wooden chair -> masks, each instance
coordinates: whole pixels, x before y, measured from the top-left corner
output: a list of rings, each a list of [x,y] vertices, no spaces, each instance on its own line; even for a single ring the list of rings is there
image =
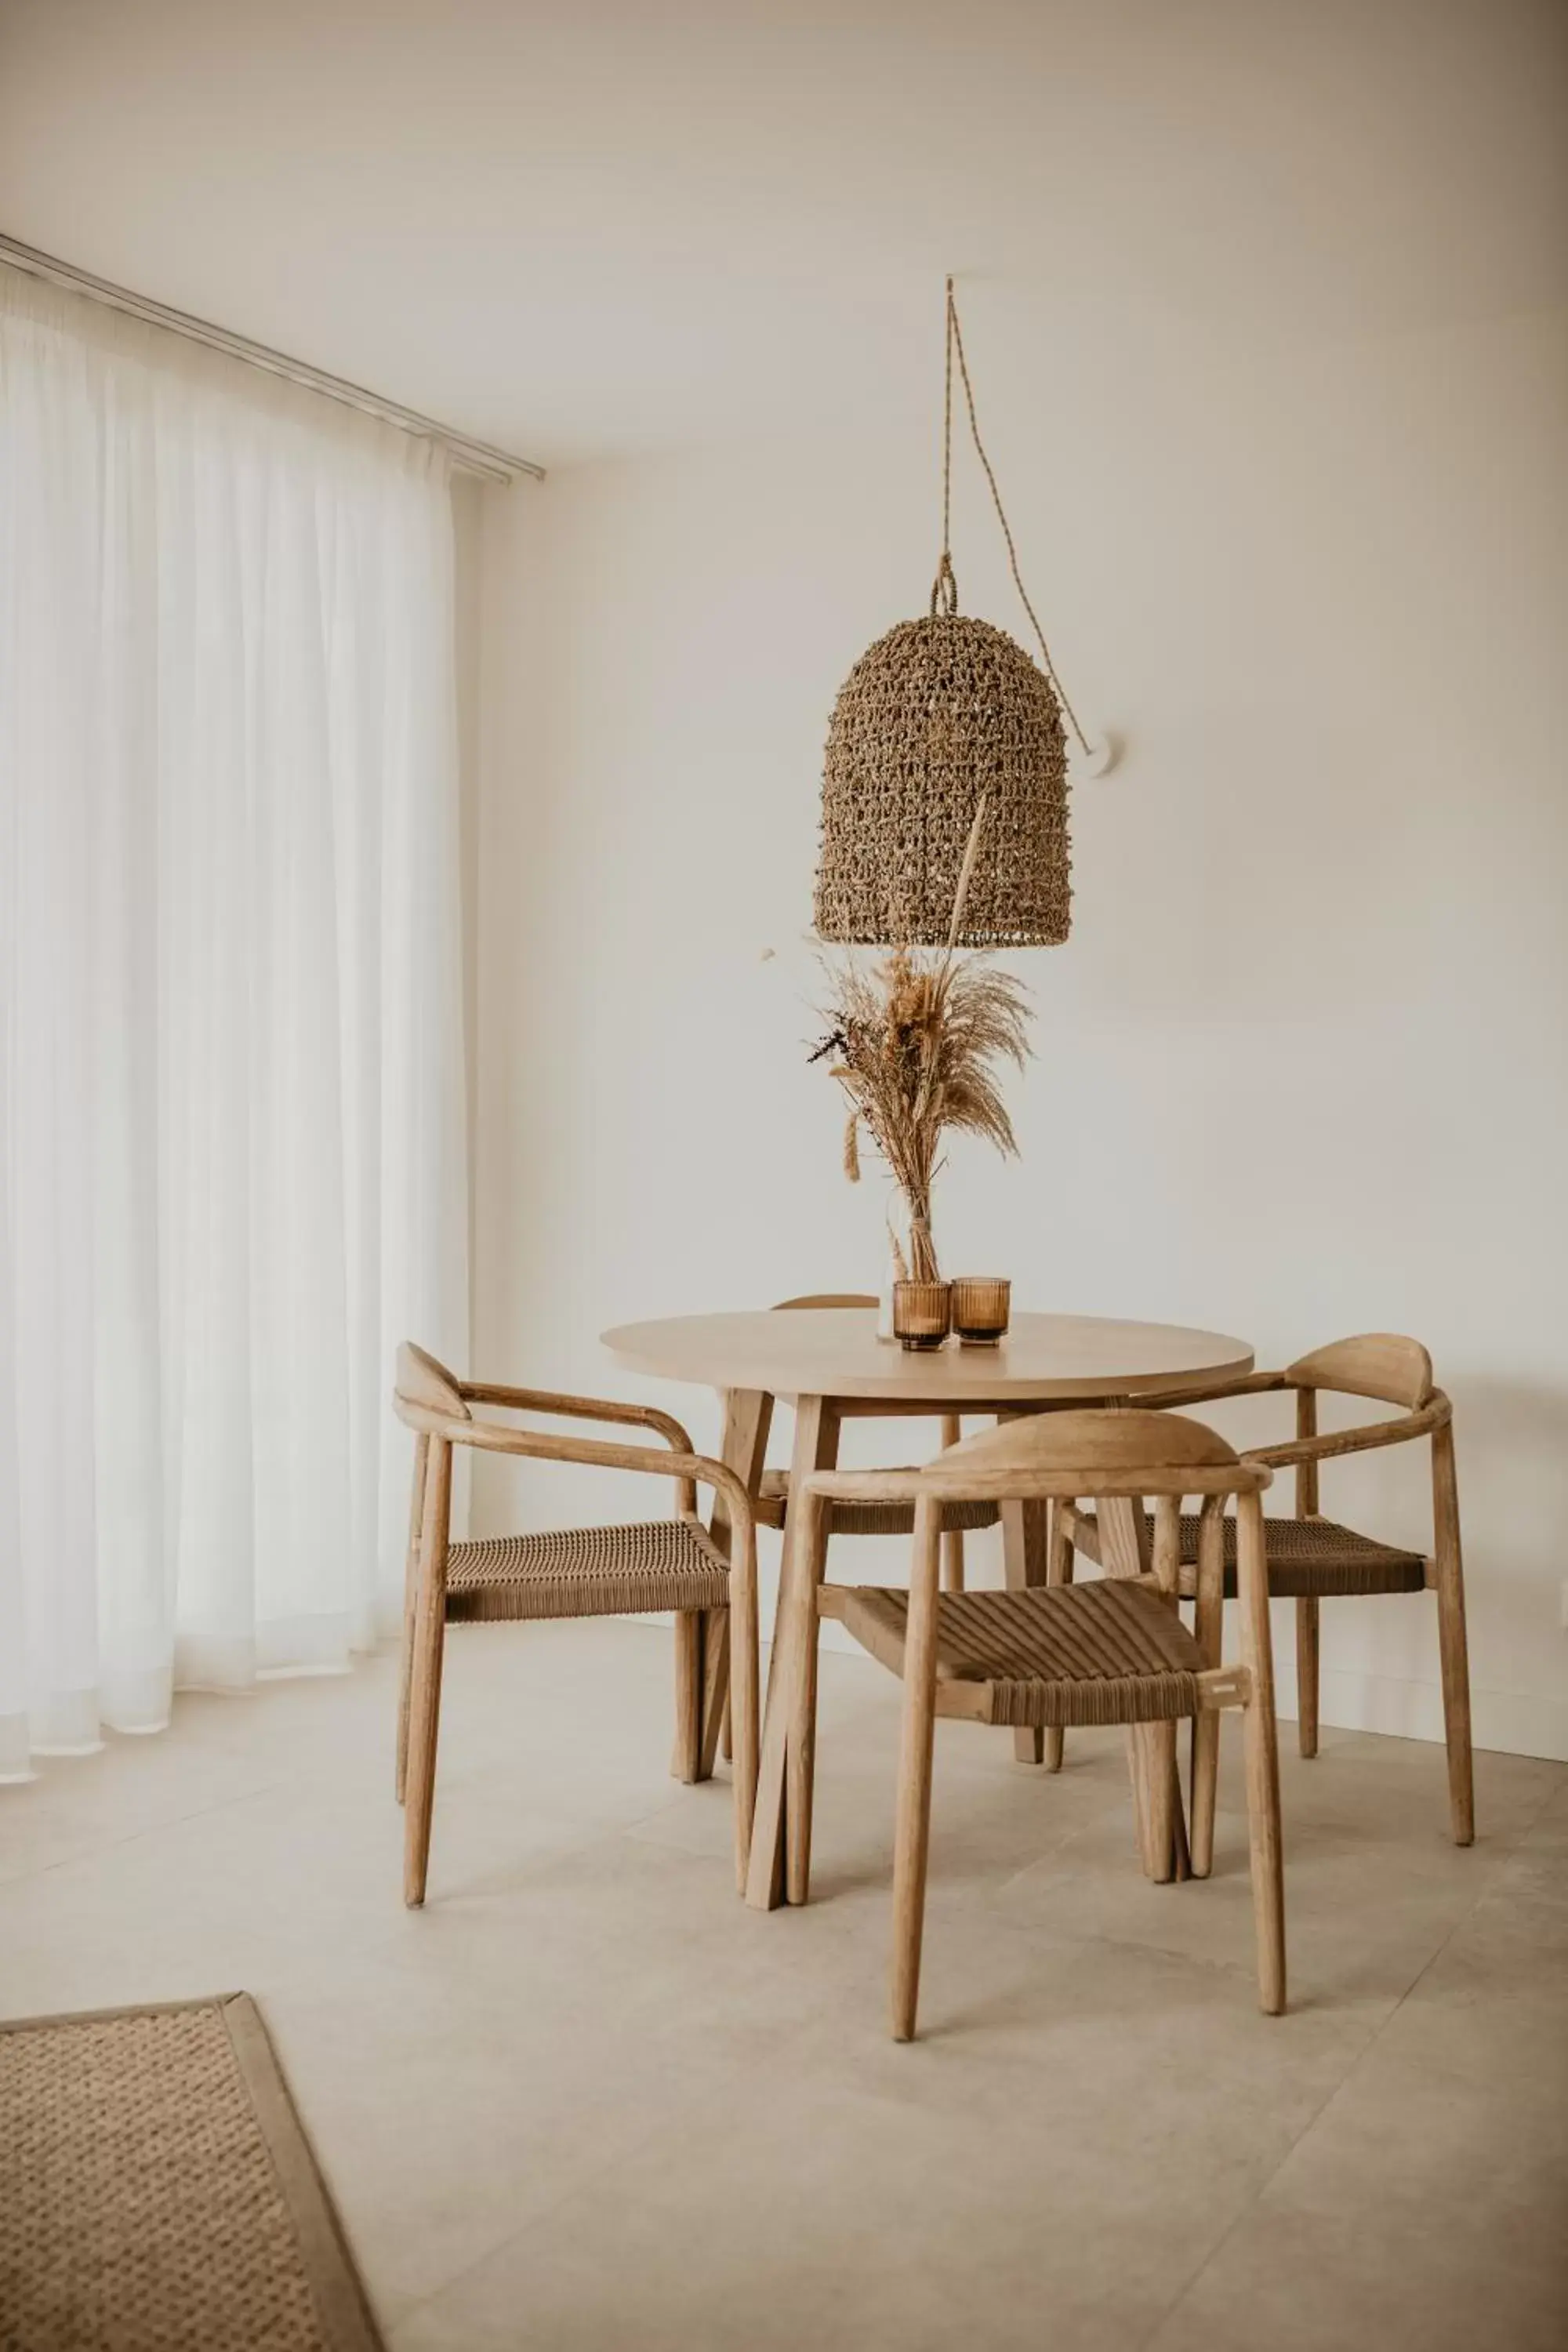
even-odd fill
[[[1267,1465],[1241,1459],[1213,1430],[1172,1413],[1067,1412],[1011,1422],[964,1441],[921,1470],[813,1474],[805,1489],[805,1557],[817,1580],[817,1616],[833,1616],[905,1684],[894,1864],[893,2035],[909,2041],[915,2030],[929,1839],[934,1719],[939,1715],[1009,1727],[1113,1724],[1152,1727],[1164,1769],[1151,1777],[1149,1801],[1166,1815],[1154,1828],[1170,1844],[1177,1720],[1217,1721],[1217,1709],[1242,1708],[1260,2007],[1280,2013],[1286,1996],[1282,1869],[1271,1654],[1260,1494],[1272,1477]],[[1152,1573],[1004,1591],[940,1592],[938,1568],[942,1505],[956,1498],[1070,1501],[1082,1496],[1156,1496]],[[826,1513],[837,1504],[855,1500],[910,1503],[916,1514],[910,1591],[824,1584]],[[1211,1664],[1179,1617],[1177,1514],[1186,1495],[1203,1496],[1200,1584],[1204,1600],[1217,1605],[1224,1502],[1235,1496],[1243,1660],[1228,1669]],[[816,1676],[808,1652],[790,1696],[791,1802],[802,1808],[802,1900],[809,1864]],[[1212,1849],[1213,1792],[1209,1785],[1194,1800],[1194,1873],[1205,1875]],[[1207,1820],[1209,1849],[1198,1853],[1198,1816]],[[1205,1742],[1205,1769],[1211,1770],[1218,1748]]]
[[[942,1514],[943,1580],[948,1590],[962,1591],[965,1588],[964,1534],[997,1525],[1001,1515],[995,1503],[968,1499],[945,1502]],[[829,1517],[829,1531],[832,1536],[910,1535],[915,1519],[912,1504],[848,1501],[834,1506]],[[790,1473],[783,1469],[763,1472],[755,1504],[758,1524],[783,1530],[788,1510]],[[775,1312],[848,1307],[876,1309],[879,1303],[874,1296],[860,1294],[814,1294],[779,1301]],[[943,1447],[954,1445],[963,1434],[960,1416],[952,1413],[940,1416]]]
[[[1306,1759],[1318,1751],[1320,1610],[1323,1600],[1436,1590],[1453,1838],[1461,1846],[1474,1841],[1474,1808],[1467,1634],[1451,1404],[1434,1384],[1430,1355],[1417,1341],[1399,1335],[1370,1334],[1338,1341],[1298,1360],[1281,1371],[1259,1373],[1179,1401],[1182,1406],[1239,1394],[1294,1390],[1297,1401],[1295,1442],[1245,1450],[1243,1460],[1295,1471],[1295,1517],[1264,1521],[1270,1593],[1296,1602],[1300,1748]],[[1430,1438],[1435,1536],[1431,1556],[1391,1546],[1319,1514],[1319,1464],[1329,1458],[1422,1439]],[[1327,1390],[1405,1407],[1399,1417],[1324,1434],[1317,1431],[1317,1398]],[[1068,1509],[1047,1566],[1048,1581],[1070,1577],[1072,1548],[1098,1557],[1094,1517]],[[1195,1592],[1198,1520],[1188,1516],[1181,1520],[1180,1583],[1184,1596]],[[1197,1636],[1212,1664],[1218,1664],[1220,1620],[1217,1605],[1207,1616],[1200,1606]],[[1235,1527],[1226,1522],[1225,1594],[1236,1591]],[[1048,1767],[1060,1764],[1060,1734],[1046,1748]]]
[[[398,1350],[395,1405],[399,1417],[417,1433],[407,1565],[395,1790],[405,1810],[405,1902],[424,1902],[431,1831],[444,1636],[447,1623],[676,1612],[676,1771],[689,1783],[710,1774],[718,1714],[704,1717],[703,1623],[708,1612],[726,1612],[732,1674],[735,1852],[738,1884],[744,1888],[758,1757],[758,1638],[755,1535],[751,1501],[741,1480],[722,1465],[697,1454],[680,1423],[653,1408],[458,1380],[423,1350],[408,1342]],[[454,1446],[673,1477],[678,1487],[675,1515],[645,1523],[451,1542],[448,1530]],[[669,1450],[531,1432],[472,1413],[473,1404],[652,1429]],[[695,1514],[698,1482],[715,1490],[715,1522],[710,1534]]]

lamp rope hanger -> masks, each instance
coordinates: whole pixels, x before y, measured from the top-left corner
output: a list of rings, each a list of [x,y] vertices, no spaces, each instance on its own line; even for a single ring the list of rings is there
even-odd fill
[[[1014,540],[994,470],[980,433],[973,392],[965,356],[952,275],[945,281],[946,337],[944,383],[942,514],[942,547],[932,597],[931,612],[936,612],[939,590],[946,593],[948,612],[957,614],[957,584],[951,559],[951,510],[953,361],[956,356],[963,383],[973,443],[988,485],[1008,556],[1012,577],[1040,647],[1041,665],[1086,759],[1095,756],[1056,670],[1044,633],[1022,577]]]
[[[824,762],[821,850],[814,903],[818,937],[833,943],[1006,947],[1061,944],[1071,929],[1066,719],[1082,756],[1081,772],[1104,773],[1115,753],[1109,739],[1097,743],[1086,733],[1061,687],[1037,612],[1027,593],[994,469],[983,442],[951,277],[946,281],[941,554],[925,615],[897,625],[859,657],[839,694],[830,722]],[[955,361],[974,446],[989,487],[1015,583],[1039,646],[1039,663],[1001,628],[960,613],[952,551],[952,433]]]

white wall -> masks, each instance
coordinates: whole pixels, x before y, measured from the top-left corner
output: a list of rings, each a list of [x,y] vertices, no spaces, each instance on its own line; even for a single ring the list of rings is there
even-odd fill
[[[958,1147],[937,1204],[945,1262],[1011,1271],[1021,1304],[1197,1322],[1247,1336],[1266,1363],[1357,1328],[1408,1329],[1426,1340],[1458,1408],[1478,1731],[1483,1743],[1568,1758],[1568,1263],[1562,1213],[1568,1133],[1564,623],[1563,318],[1539,314],[1336,342],[1183,337],[1063,349],[1047,373],[1006,364],[1009,286],[982,283],[966,318],[989,439],[1064,679],[1086,713],[1128,738],[1123,768],[1075,794],[1075,931],[1067,948],[1016,959],[1037,1000],[1037,1059],[1016,1096],[1021,1163]],[[931,383],[879,418],[855,415],[835,434],[583,468],[487,501],[480,877],[476,1350],[487,1371],[630,1392],[595,1343],[610,1322],[878,1280],[879,1197],[839,1176],[840,1101],[803,1053],[821,742],[834,693],[856,655],[891,621],[922,609],[934,556]],[[1325,1719],[1430,1737],[1440,1730],[1433,1611],[1390,1600],[1324,1612]],[[1422,1456],[1411,1449],[1325,1473],[1325,1507],[1415,1542],[1426,1527]],[[973,471],[963,474],[955,560],[966,610],[1021,623]],[[630,1516],[639,1498],[553,1482],[525,1496],[535,1519],[575,1507]],[[712,1402],[671,1392],[706,1444],[718,1434]]]

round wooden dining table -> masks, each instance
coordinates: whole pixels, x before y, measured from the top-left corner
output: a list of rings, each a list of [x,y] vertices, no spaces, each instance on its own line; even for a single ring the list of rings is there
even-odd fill
[[[1186,1327],[1078,1316],[1019,1313],[999,1346],[912,1351],[879,1339],[873,1307],[773,1309],[671,1318],[618,1327],[602,1334],[602,1343],[625,1370],[718,1390],[724,1402],[723,1461],[755,1496],[762,1478],[775,1401],[790,1402],[795,1412],[791,1485],[796,1493],[811,1472],[837,1467],[840,1429],[846,1418],[973,1415],[1001,1419],[1077,1405],[1132,1406],[1141,1393],[1198,1391],[1253,1370],[1253,1349],[1240,1339]],[[781,1692],[787,1689],[803,1644],[816,1643],[816,1568],[792,1535],[803,1515],[788,1511],[752,1834],[747,1903],[770,1909],[805,1885],[803,1813],[810,1780],[805,1759],[792,1757]],[[1011,1501],[1001,1506],[1005,1582],[1016,1589],[1045,1580],[1045,1506]],[[1134,1501],[1100,1501],[1100,1546],[1105,1573],[1139,1574],[1149,1565],[1145,1514]],[[728,1685],[728,1628],[718,1612],[704,1633],[704,1767],[711,1770]],[[1041,1733],[1026,1729],[1014,1734],[1020,1759],[1039,1762]],[[728,1532],[720,1508],[713,1531],[722,1544]],[[1174,1833],[1184,1850],[1179,1807]]]

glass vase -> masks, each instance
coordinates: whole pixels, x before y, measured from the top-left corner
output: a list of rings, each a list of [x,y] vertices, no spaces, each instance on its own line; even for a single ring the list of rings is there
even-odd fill
[[[929,1204],[922,1213],[915,1210],[903,1189],[894,1189],[889,1200],[887,1220],[889,1247],[884,1279],[879,1293],[878,1339],[892,1343],[895,1339],[893,1313],[893,1285],[901,1280],[938,1281],[941,1277],[931,1229]]]

